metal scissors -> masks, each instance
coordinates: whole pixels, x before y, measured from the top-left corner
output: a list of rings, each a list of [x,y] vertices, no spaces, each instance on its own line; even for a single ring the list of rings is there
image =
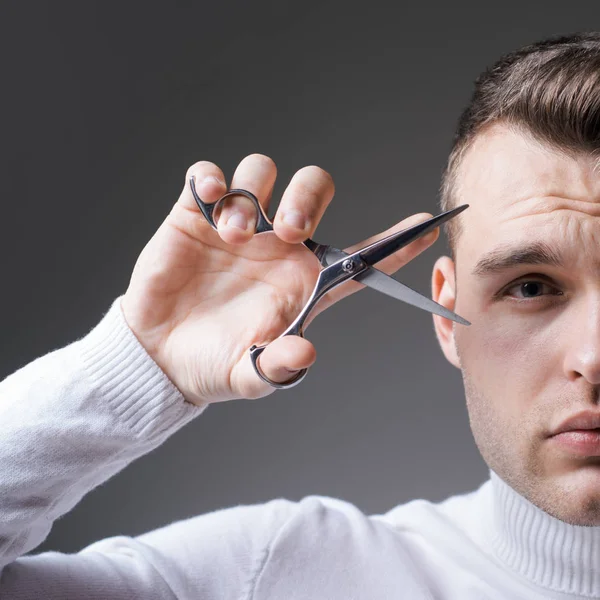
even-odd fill
[[[421,223],[390,235],[366,246],[351,254],[345,252],[330,245],[320,244],[308,238],[302,242],[318,259],[322,267],[311,295],[299,315],[279,337],[290,335],[304,336],[304,324],[311,311],[319,300],[329,291],[347,281],[352,279],[409,304],[465,325],[471,325],[468,321],[430,299],[425,297],[374,267],[373,265],[457,215],[470,205],[461,205]],[[231,189],[215,202],[208,204],[201,200],[195,189],[195,176],[190,176],[189,182],[193,196],[200,210],[213,229],[218,230],[214,217],[215,211],[226,198],[236,195],[241,195],[251,200],[257,212],[257,220],[254,234],[273,232],[273,226],[255,195],[245,189]],[[306,376],[308,369],[302,369],[289,381],[282,383],[272,381],[262,372],[257,360],[268,344],[260,346],[254,345],[249,348],[250,357],[255,371],[261,379],[275,388],[284,389],[297,385]]]

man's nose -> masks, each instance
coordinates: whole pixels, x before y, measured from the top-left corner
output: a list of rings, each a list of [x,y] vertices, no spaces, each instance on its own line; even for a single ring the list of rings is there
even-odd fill
[[[572,380],[582,377],[591,384],[596,385],[600,384],[600,291],[572,308],[571,317],[567,324],[570,330],[565,332],[569,343],[564,359],[564,370],[568,378]]]

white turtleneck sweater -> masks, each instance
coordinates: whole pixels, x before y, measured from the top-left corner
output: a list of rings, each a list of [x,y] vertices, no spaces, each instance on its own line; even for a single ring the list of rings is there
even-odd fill
[[[54,520],[71,509],[89,491],[161,443],[204,409],[189,404],[144,350],[124,321],[118,297],[100,323],[84,338],[35,360],[0,383],[0,596],[4,600],[158,600],[263,600],[438,599],[475,600],[600,598],[600,528],[570,526],[541,511],[494,474],[475,491],[434,503],[418,498],[381,515],[368,516],[346,501],[314,495],[295,503],[281,498],[262,505],[239,506],[184,520],[137,537],[118,536],[101,540],[74,554],[50,552],[25,556],[45,539]]]

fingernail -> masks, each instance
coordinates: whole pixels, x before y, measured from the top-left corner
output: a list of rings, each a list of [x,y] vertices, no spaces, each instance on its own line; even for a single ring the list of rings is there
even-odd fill
[[[214,176],[208,176],[202,180],[199,187],[201,192],[206,193],[207,191],[211,191],[216,187],[214,186],[224,187],[225,183],[221,180]]]
[[[248,225],[248,221],[245,215],[239,212],[236,212],[231,215],[227,221],[227,226],[237,228],[245,231]]]
[[[282,222],[294,228],[302,230],[306,228],[307,222],[306,218],[300,211],[294,210],[286,210],[283,215]]]

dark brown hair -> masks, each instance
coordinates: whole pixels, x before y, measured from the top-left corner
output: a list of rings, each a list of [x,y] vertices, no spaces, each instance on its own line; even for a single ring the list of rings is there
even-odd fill
[[[552,38],[523,47],[504,56],[477,78],[472,98],[460,117],[446,168],[442,178],[440,194],[441,210],[447,210],[458,204],[457,176],[463,158],[477,134],[490,124],[500,122],[524,130],[539,140],[570,154],[584,152],[595,153],[600,151],[600,32],[590,32]],[[446,231],[453,254],[460,229],[460,216],[446,223]]]

